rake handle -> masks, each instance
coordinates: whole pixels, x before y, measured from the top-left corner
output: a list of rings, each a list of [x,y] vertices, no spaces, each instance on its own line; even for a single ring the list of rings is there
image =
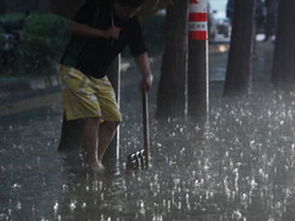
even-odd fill
[[[149,125],[149,116],[148,97],[148,93],[144,88],[142,91],[143,115],[143,128],[144,142],[144,146],[146,162],[146,168],[149,168],[150,164],[150,142]]]

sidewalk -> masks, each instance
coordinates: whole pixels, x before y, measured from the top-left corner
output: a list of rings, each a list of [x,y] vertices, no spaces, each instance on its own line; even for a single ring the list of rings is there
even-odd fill
[[[29,110],[48,106],[55,102],[60,102],[60,84],[57,75],[47,76],[48,77],[25,79],[15,80],[8,82],[5,80],[0,81],[0,117],[25,111]]]

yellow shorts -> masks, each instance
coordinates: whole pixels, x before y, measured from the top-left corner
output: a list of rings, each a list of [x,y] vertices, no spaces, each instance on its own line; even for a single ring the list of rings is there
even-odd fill
[[[116,99],[114,90],[110,82],[106,76],[102,78],[98,78],[88,77],[78,70],[64,65],[61,65],[59,73],[63,85],[63,89],[62,91],[64,107],[67,120],[72,120],[84,118],[99,118],[104,121],[116,121],[120,122],[122,119]]]

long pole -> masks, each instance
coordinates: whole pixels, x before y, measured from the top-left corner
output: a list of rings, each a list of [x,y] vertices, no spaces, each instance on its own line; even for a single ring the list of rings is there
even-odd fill
[[[143,96],[142,94],[143,102],[143,126],[144,144],[144,150],[146,162],[146,168],[149,168],[150,164],[150,143],[149,126],[149,115],[148,98],[148,94],[146,90],[144,88],[143,90]]]
[[[120,108],[121,94],[121,55],[119,54],[108,71],[108,76],[116,93],[117,103]],[[120,127],[118,127],[115,137],[107,150],[105,155],[104,160],[114,160],[118,161],[120,157]]]

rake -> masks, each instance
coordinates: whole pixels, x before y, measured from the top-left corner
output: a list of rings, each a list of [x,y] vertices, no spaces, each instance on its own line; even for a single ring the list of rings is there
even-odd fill
[[[142,113],[143,123],[143,130],[144,148],[136,152],[129,155],[128,155],[127,159],[126,168],[129,169],[133,170],[138,169],[148,169],[150,166],[150,145],[149,124],[149,115],[148,98],[148,94],[147,92],[144,88],[142,91],[142,99],[143,109]]]

